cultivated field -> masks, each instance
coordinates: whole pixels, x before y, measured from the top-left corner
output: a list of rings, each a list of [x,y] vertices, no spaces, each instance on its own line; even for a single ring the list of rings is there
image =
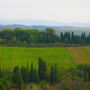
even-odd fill
[[[14,69],[12,68],[18,65],[21,67],[23,65],[25,65],[25,67],[28,63],[29,67],[32,61],[34,63],[34,67],[37,67],[38,63],[38,59],[39,57],[41,58],[47,63],[48,67],[55,64],[55,62],[58,66],[59,67],[67,66],[68,67],[73,67],[78,64],[90,64],[90,47],[69,47],[53,48],[30,48],[14,47],[0,47],[0,68],[3,69],[10,69],[8,70]]]

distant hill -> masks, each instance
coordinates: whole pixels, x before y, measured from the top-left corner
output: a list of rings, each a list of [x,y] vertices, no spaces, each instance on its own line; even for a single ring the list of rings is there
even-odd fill
[[[64,25],[62,23],[54,21],[44,20],[33,20],[29,19],[31,20],[0,20],[0,25],[9,25],[16,24],[17,26],[17,24],[21,25],[25,25],[29,26],[34,25],[39,25],[52,26],[57,25],[55,26],[60,25]]]
[[[25,19],[20,20],[22,19],[18,20],[0,20],[0,25],[14,25],[12,24],[21,25],[31,26],[35,25],[33,26],[37,25],[41,26],[39,25],[44,26],[67,26],[80,27],[90,27],[90,23],[76,23],[78,22],[74,23],[63,23],[55,21],[45,20],[39,20]]]
[[[31,29],[33,27],[29,26],[21,25],[17,25],[13,24],[15,25],[0,25],[0,30],[9,29],[21,28],[22,29]]]
[[[17,28],[26,29],[33,29],[44,30],[48,27],[55,29],[55,30],[57,33],[58,35],[60,32],[71,31],[72,33],[72,31],[76,34],[81,34],[82,32],[86,32],[87,35],[90,31],[90,23],[62,23],[54,21],[44,20],[29,20],[31,19],[25,20],[27,19],[23,20],[24,19],[20,20],[0,20],[0,30],[7,29],[13,29]]]
[[[86,34],[89,34],[90,30],[90,28],[80,27],[66,26],[44,26],[36,25],[32,26],[20,25],[12,24],[14,25],[0,25],[0,30],[9,29],[21,28],[22,29],[37,29],[41,31],[45,30],[47,27],[55,29],[56,33],[59,34],[60,34],[60,32],[70,31],[71,33],[73,30],[74,33],[79,35],[83,32],[86,32]]]

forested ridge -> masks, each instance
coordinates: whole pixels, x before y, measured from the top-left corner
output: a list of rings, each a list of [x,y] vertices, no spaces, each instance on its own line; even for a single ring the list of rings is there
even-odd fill
[[[82,34],[80,35],[75,35],[74,32],[70,32],[66,31],[65,33],[61,32],[58,36],[55,31],[55,30],[50,28],[46,28],[46,30],[44,31],[40,31],[36,29],[32,30],[33,29],[29,29],[23,30],[19,28],[17,28],[13,30],[12,29],[4,30],[0,31],[0,44],[3,45],[9,45],[13,46],[14,45],[21,46],[19,45],[24,46],[31,46],[33,44],[40,44],[45,43],[43,44],[54,43],[58,43],[73,44],[79,44],[83,45],[84,44],[88,44],[89,46],[90,42],[90,32],[87,36],[84,31],[83,33],[82,31]]]

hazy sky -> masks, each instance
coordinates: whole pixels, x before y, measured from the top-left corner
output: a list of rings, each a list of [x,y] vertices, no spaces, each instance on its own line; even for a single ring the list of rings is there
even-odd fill
[[[0,19],[33,19],[46,20],[50,20],[62,22],[90,22],[90,0],[0,0]]]

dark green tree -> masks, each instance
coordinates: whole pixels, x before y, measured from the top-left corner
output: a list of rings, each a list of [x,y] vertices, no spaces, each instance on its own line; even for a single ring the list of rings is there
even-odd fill
[[[72,33],[71,36],[71,42],[74,43],[75,36],[73,31]]]
[[[38,83],[39,81],[39,75],[37,70],[33,68],[33,63],[31,64],[30,73],[30,82],[34,83]]]
[[[57,77],[58,73],[56,64],[55,63],[54,70],[54,80],[56,84],[58,82],[58,78]]]
[[[63,32],[61,32],[60,35],[60,40],[63,44],[64,35],[63,37]]]
[[[19,90],[21,90],[23,87],[23,79],[20,71],[18,66],[14,68],[13,73],[12,79],[15,85],[16,84],[18,86]]]
[[[31,63],[30,74],[30,82],[33,82],[34,84],[34,80],[35,76],[34,78],[34,72],[33,63]]]
[[[25,68],[23,65],[21,68],[21,72],[23,79],[24,83],[28,83],[29,81],[29,73],[30,73],[28,68]]]
[[[90,32],[89,35],[87,37],[87,43],[89,43],[90,45]]]
[[[5,85],[1,82],[0,83],[0,90],[7,90]]]
[[[81,43],[85,43],[86,41],[86,36],[85,32],[81,34]]]
[[[54,76],[54,68],[51,66],[50,78],[50,83],[53,84],[54,84],[54,79],[55,81]]]
[[[57,72],[57,67],[55,63],[54,68],[52,65],[50,75],[50,80],[51,84],[56,84],[58,81],[57,74],[58,70]]]
[[[34,70],[34,83],[39,83],[39,75],[37,70],[35,68]]]
[[[54,29],[50,28],[46,28],[45,32],[49,35],[55,35],[56,33]]]
[[[45,62],[46,61],[43,61],[40,57],[39,59],[39,68],[38,73],[39,71],[39,76],[40,80],[45,80],[45,73],[47,70],[47,66]]]

